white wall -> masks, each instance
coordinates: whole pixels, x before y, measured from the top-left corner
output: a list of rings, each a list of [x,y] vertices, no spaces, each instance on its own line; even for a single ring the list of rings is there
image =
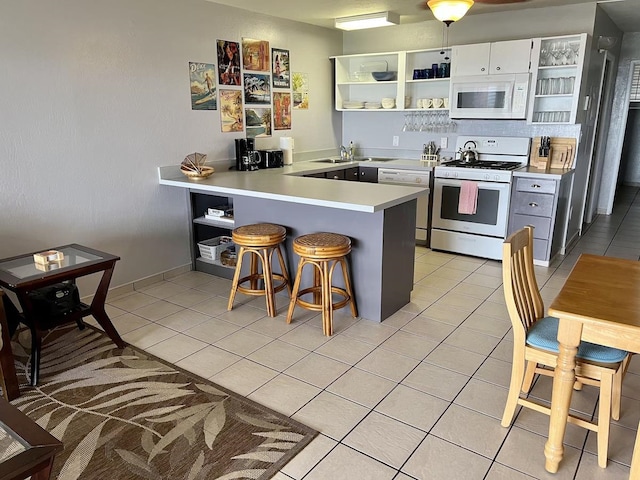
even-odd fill
[[[615,86],[615,90],[612,110],[611,127],[609,133],[606,151],[606,156],[598,205],[598,211],[609,214],[612,212],[619,171],[619,161],[621,157],[629,102],[629,91],[631,68],[633,62],[640,62],[640,32],[634,33],[625,33],[622,42]]]
[[[308,72],[311,90],[309,111],[293,111],[293,130],[276,132],[273,137],[257,144],[259,148],[277,147],[279,135],[294,136],[297,152],[337,148],[342,118],[333,112],[331,55],[342,53],[342,36],[339,32],[264,16],[199,0],[3,0],[0,20],[0,156],[3,166],[0,178],[1,224],[0,258],[75,242],[120,255],[112,286],[125,284],[190,262],[186,197],[184,190],[158,185],[156,166],[178,164],[189,152],[203,152],[226,168],[234,157],[233,140],[241,134],[221,134],[219,111],[191,111],[188,61],[216,63],[216,39],[241,41],[242,36],[268,40],[272,46],[290,50],[292,71]]]

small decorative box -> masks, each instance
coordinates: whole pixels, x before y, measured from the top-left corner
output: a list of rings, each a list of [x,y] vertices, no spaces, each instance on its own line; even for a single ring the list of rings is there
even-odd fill
[[[33,255],[34,260],[37,264],[41,264],[45,265],[54,262],[59,262],[63,260],[64,256],[63,252],[55,250],[49,250],[43,252],[37,253]]]

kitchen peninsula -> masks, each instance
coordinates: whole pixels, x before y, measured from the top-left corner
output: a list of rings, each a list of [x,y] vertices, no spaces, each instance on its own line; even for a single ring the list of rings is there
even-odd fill
[[[369,183],[323,180],[316,178],[305,178],[304,175],[340,168],[357,166],[358,162],[329,166],[310,161],[275,169],[260,170],[252,172],[218,171],[207,179],[193,180],[186,178],[176,166],[158,167],[160,185],[185,188],[194,218],[203,214],[206,199],[232,198],[234,223],[228,227],[264,222],[280,224],[287,228],[288,235],[286,249],[290,271],[298,264],[293,255],[292,242],[296,236],[326,230],[351,237],[353,248],[350,260],[356,300],[361,317],[374,321],[383,321],[409,302],[413,284],[416,213],[416,199],[427,192],[426,188]],[[192,251],[196,252],[197,246],[192,237]],[[194,252],[194,269],[197,260]]]

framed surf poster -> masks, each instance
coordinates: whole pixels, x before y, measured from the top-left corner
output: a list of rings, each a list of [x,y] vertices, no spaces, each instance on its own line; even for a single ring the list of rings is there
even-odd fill
[[[192,110],[217,110],[216,86],[215,81],[216,73],[215,65],[206,63],[189,62],[191,100]]]

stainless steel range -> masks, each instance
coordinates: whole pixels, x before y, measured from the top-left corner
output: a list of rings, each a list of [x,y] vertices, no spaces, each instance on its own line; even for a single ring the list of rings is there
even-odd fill
[[[506,236],[513,171],[526,166],[528,161],[531,139],[527,137],[481,137],[459,136],[455,144],[461,158],[434,167],[434,188],[431,239],[431,249],[465,254],[492,259],[502,259],[502,244]],[[469,201],[473,208],[469,209]]]

